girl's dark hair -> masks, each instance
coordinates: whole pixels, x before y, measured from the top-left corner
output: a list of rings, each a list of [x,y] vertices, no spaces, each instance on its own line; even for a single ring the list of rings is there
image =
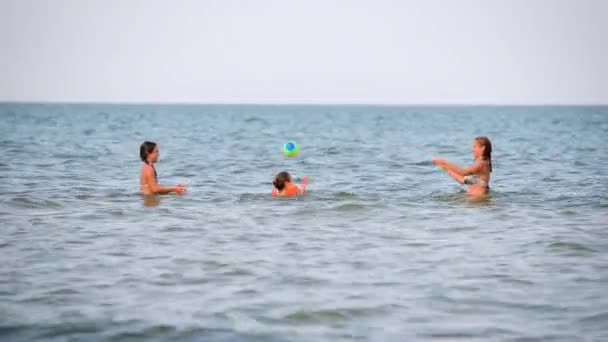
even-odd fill
[[[154,150],[157,145],[156,143],[148,141],[144,141],[140,147],[140,157],[142,161],[147,163],[147,158]]]
[[[491,173],[492,171],[492,159],[491,155],[492,151],[492,146],[491,142],[488,137],[483,136],[475,137],[475,141],[484,147],[483,158],[483,159],[488,161],[489,163],[489,167]]]
[[[285,182],[286,183],[292,180],[291,179],[289,173],[284,171],[285,172],[280,172],[275,178],[273,182],[274,187],[279,191],[283,190],[285,186]]]

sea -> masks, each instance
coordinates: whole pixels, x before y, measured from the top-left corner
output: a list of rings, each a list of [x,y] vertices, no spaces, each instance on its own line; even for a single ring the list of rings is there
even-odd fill
[[[465,106],[126,104],[0,103],[0,341],[608,341],[608,106]],[[493,144],[490,195],[482,201],[469,199],[465,189],[433,164],[432,158],[443,158],[463,167],[473,164],[472,145],[476,136],[487,136]],[[139,149],[144,140],[158,143],[160,155],[156,168],[161,186],[181,184],[188,189],[185,195],[142,196],[139,191],[140,160]],[[272,180],[280,171],[288,171],[298,184],[305,175],[310,179],[306,196],[295,199],[272,199]],[[283,155],[283,144],[296,141],[300,153],[291,159]]]

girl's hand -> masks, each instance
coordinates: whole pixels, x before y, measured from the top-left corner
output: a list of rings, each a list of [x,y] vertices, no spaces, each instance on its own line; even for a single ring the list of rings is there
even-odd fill
[[[177,195],[184,195],[182,194],[186,193],[186,188],[181,185],[182,184],[177,184],[176,188],[175,186],[175,191]]]
[[[303,185],[307,185],[309,181],[309,179],[306,175],[304,178],[303,176],[302,183]]]
[[[446,162],[444,160],[435,158],[432,158],[433,163],[438,167],[442,169],[444,169],[446,168],[445,164]]]

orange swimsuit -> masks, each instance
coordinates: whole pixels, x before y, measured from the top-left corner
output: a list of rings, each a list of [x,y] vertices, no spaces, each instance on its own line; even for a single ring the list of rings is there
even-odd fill
[[[291,183],[286,183],[284,188],[280,194],[279,193],[276,188],[273,188],[272,193],[272,197],[295,197],[299,194],[299,189],[295,184]]]

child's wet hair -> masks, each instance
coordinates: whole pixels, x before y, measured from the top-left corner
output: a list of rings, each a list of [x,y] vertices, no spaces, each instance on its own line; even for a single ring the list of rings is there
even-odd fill
[[[291,177],[289,173],[284,171],[283,172],[278,173],[273,182],[274,187],[279,191],[282,191],[285,187],[286,183],[291,181]]]
[[[145,140],[140,147],[140,157],[142,161],[147,163],[147,158],[154,150],[157,145],[155,142],[146,141]]]
[[[483,136],[475,137],[475,141],[479,144],[484,147],[483,158],[483,159],[488,161],[489,163],[489,167],[491,173],[492,171],[492,159],[491,155],[492,151],[492,146],[491,142],[488,137]]]

